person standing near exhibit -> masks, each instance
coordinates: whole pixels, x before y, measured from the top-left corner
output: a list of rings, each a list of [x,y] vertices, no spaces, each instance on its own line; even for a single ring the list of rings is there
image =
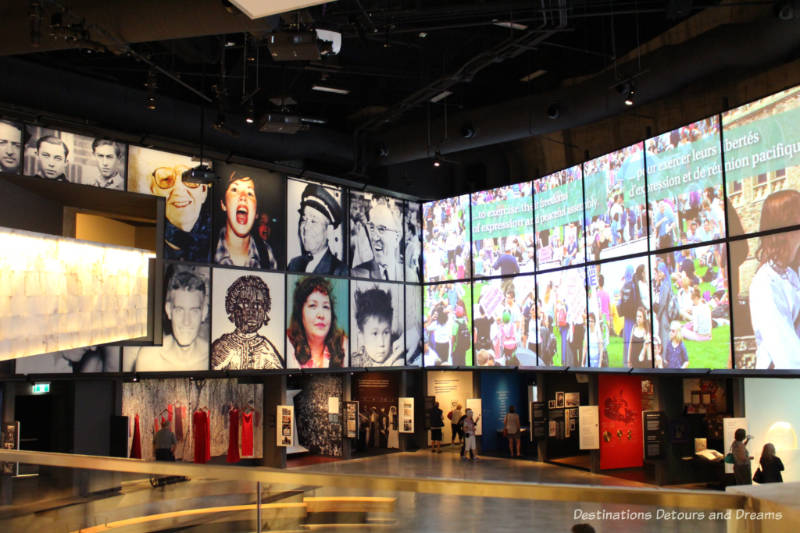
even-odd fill
[[[439,403],[437,400],[430,412],[431,432],[432,453],[441,453],[442,429],[440,429],[444,426],[443,417],[443,412],[439,407]]]
[[[122,147],[117,143],[108,139],[96,138],[92,143],[92,151],[99,173],[99,177],[95,179],[92,185],[96,187],[120,190],[124,190],[124,179],[119,170],[119,164],[122,157]]]
[[[747,434],[746,429],[740,428],[735,431],[734,440],[730,446],[730,450],[734,458],[734,467],[735,485],[748,485],[752,484],[751,466],[750,462],[753,458],[749,453],[746,447],[747,443],[752,439],[752,436]]]
[[[239,266],[257,269],[269,269],[273,270],[277,268],[277,261],[270,246],[252,233],[252,229],[255,222],[258,208],[254,182],[252,178],[247,176],[238,176],[234,170],[229,177],[223,197],[220,201],[220,207],[225,217],[226,223],[219,233],[214,259],[217,264]]]
[[[770,443],[766,443],[763,448],[759,462],[761,474],[757,471],[753,480],[760,484],[765,483],[770,483],[783,482],[781,473],[785,468],[780,458],[776,456],[776,452],[774,444]]]
[[[469,459],[476,461],[479,459],[477,454],[476,443],[476,429],[478,420],[473,418],[473,410],[467,407],[465,418],[463,422],[464,441],[465,443],[464,452],[462,459],[467,460],[467,452],[469,455]]]
[[[298,235],[300,239],[302,254],[290,260],[286,269],[291,272],[304,272],[327,275],[348,276],[348,270],[342,261],[331,252],[329,245],[332,231],[338,228],[342,220],[342,211],[338,202],[323,186],[316,184],[308,184],[302,194],[299,212]]]
[[[503,424],[505,433],[509,444],[509,452],[510,456],[520,457],[521,435],[521,428],[519,415],[515,411],[515,407],[511,405],[508,410],[508,412],[505,416]]]
[[[155,457],[157,461],[175,461],[174,451],[177,444],[177,439],[171,429],[171,422],[168,420],[164,421],[162,418],[162,425],[160,430],[154,435],[154,441]]]
[[[459,403],[451,412],[450,421],[451,419],[451,445],[456,445],[456,441],[458,438],[463,444],[463,433],[462,428],[460,424],[461,417],[463,416],[462,405]]]
[[[760,264],[752,280],[749,291],[751,320],[756,342],[756,369],[785,369],[800,368],[800,279],[795,269],[800,245],[800,231],[761,236],[759,247],[755,255]],[[792,190],[782,190],[767,197],[762,208],[760,222],[760,231],[770,230],[790,222],[794,224],[800,223],[800,192]]]
[[[24,143],[25,137],[23,130],[20,126],[12,122],[0,118],[0,172],[3,172],[16,174],[20,173],[22,158],[22,148]]]

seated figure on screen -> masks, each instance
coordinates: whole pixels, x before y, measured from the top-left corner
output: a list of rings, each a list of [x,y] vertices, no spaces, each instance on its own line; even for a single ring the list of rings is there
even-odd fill
[[[36,153],[38,161],[38,176],[44,178],[64,182],[68,181],[65,173],[68,162],[69,153],[69,149],[62,139],[56,136],[48,135],[38,139],[36,143]]]
[[[800,279],[796,271],[800,241],[800,230],[763,236],[756,254],[759,266],[752,280],[749,291],[751,319],[756,342],[756,369],[800,369]],[[792,224],[800,223],[800,192],[792,190],[782,190],[769,195],[763,204],[760,220],[760,230],[774,228],[791,220]]]
[[[171,333],[164,336],[162,346],[143,347],[139,349],[131,369],[133,372],[208,370],[208,343],[200,335],[202,323],[206,320],[208,312],[208,303],[205,281],[191,271],[176,271],[167,284],[164,308],[165,314],[171,325]]]
[[[96,138],[92,144],[92,150],[98,169],[100,176],[91,184],[96,187],[115,189],[120,190],[124,190],[124,180],[119,170],[119,164],[122,154],[122,147],[117,143],[108,139]]]
[[[22,154],[22,149],[25,139],[25,135],[20,126],[12,122],[6,120],[0,119],[0,172],[4,172],[16,174],[20,172],[21,168]]]
[[[203,214],[203,209],[208,193],[208,185],[184,181],[183,173],[190,168],[183,165],[177,165],[173,167],[157,167],[151,174],[150,190],[152,194],[164,197],[166,201],[165,213],[166,221],[164,230],[165,250],[165,258],[204,262],[208,261],[209,243],[209,217]]]
[[[224,196],[220,201],[221,208],[226,217],[226,224],[220,231],[218,238],[214,261],[219,264],[265,269],[277,269],[277,262],[270,246],[252,233],[257,213],[257,200],[254,183],[251,177],[237,175],[235,171],[230,174]]]
[[[358,328],[361,345],[351,357],[351,367],[377,367],[402,365],[403,338],[399,335],[393,340],[392,330],[393,310],[391,293],[377,288],[373,288],[368,290],[355,292],[355,317]]]
[[[338,227],[342,220],[342,209],[332,195],[322,186],[315,184],[309,184],[302,193],[298,231],[303,253],[289,261],[287,270],[291,272],[305,272],[319,274],[343,276],[347,276],[347,267],[331,251],[329,247],[330,234]]]
[[[368,213],[368,220],[364,223],[366,227],[373,258],[368,261],[353,266],[351,274],[355,277],[367,277],[371,279],[388,280],[403,280],[402,264],[399,258],[399,247],[402,236],[402,215],[385,200],[379,200],[372,203]]]
[[[268,324],[271,301],[268,285],[259,277],[250,275],[240,277],[229,286],[225,300],[225,309],[229,319],[235,326],[235,332],[224,334],[213,342],[211,366],[213,370],[272,369],[284,369],[284,361],[279,351],[271,341],[258,333],[259,329]]]

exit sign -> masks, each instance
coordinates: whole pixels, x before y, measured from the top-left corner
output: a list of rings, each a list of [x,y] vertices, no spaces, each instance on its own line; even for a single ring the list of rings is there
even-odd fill
[[[34,383],[32,390],[33,394],[45,394],[50,392],[50,385],[49,381],[44,383]]]

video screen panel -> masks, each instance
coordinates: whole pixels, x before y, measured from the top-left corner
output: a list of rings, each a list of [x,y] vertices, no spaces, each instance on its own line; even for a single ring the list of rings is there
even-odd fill
[[[589,301],[587,321],[588,329],[588,367],[631,368],[652,368],[652,351],[650,318],[650,289],[648,257],[637,257],[587,266],[587,284],[589,291]]]
[[[220,180],[214,188],[214,205],[213,248],[212,259],[214,263],[224,266],[235,266],[266,270],[283,270],[286,260],[285,180],[283,176],[270,171],[241,165],[216,162],[215,168]]]
[[[730,309],[727,274],[727,250],[725,244],[715,244],[695,247],[673,252],[652,255],[650,259],[652,286],[653,356],[655,368],[699,368],[722,369],[731,368],[730,323]]]
[[[120,366],[121,347],[108,345],[102,346],[93,346],[48,353],[15,359],[15,374],[49,374],[70,373],[74,374],[95,373],[106,373],[119,372]]]
[[[473,282],[473,317],[475,366],[537,366],[536,347],[536,316],[535,277],[522,275],[514,277]]]
[[[535,268],[533,230],[532,182],[525,182],[471,194],[472,232],[472,249],[474,270],[473,277],[504,276],[516,275],[522,272],[533,272]]]
[[[423,236],[424,282],[432,282],[467,279],[471,273],[470,239],[470,196],[469,194],[423,204],[424,231]]]
[[[734,334],[735,368],[744,370],[757,369],[800,369],[800,279],[797,273],[796,255],[800,244],[800,230],[731,242],[729,245],[733,296],[732,301]]]
[[[179,263],[168,263],[165,269],[164,281],[163,338],[161,346],[126,346],[123,350],[123,372],[158,372],[203,370],[209,370],[209,345],[211,288],[210,275],[210,268]]]
[[[538,179],[533,182],[536,241],[536,267],[538,271],[565,266],[581,264],[585,263],[585,250],[583,218],[583,190],[581,166],[577,165]]]
[[[587,366],[585,267],[580,267],[566,270],[541,274],[536,276],[538,298],[537,343],[538,366],[561,366],[576,367]]]
[[[96,138],[34,125],[26,125],[27,141],[25,145],[24,174],[58,181],[74,183],[119,190],[125,190],[127,145],[107,138]]]
[[[289,179],[287,183],[287,256],[288,260],[287,271],[292,272],[311,273],[320,275],[348,276],[349,270],[344,252],[345,232],[344,202],[342,189],[324,184]]]
[[[587,227],[587,259],[593,261],[643,252],[647,250],[647,218],[645,199],[644,143],[641,142],[583,163],[585,195],[585,219]]]
[[[128,167],[128,191],[165,197],[164,259],[209,263],[211,232],[211,212],[212,202],[208,185],[183,181],[183,173],[199,163],[189,156],[130,145]]]
[[[403,261],[406,266],[406,283],[422,283],[422,204],[418,202],[406,202],[403,204],[405,211],[405,240],[403,246]]]
[[[405,285],[405,335],[406,349],[405,364],[408,366],[422,366],[423,362],[423,327],[421,319],[423,310],[423,297],[422,286],[418,285]]]
[[[403,202],[387,196],[351,191],[349,208],[350,212],[349,223],[350,232],[349,249],[350,274],[352,277],[391,281],[403,281],[405,267],[402,254],[403,232]]]
[[[405,349],[404,328],[403,285],[395,283],[385,283],[370,281],[352,281],[350,286],[351,292],[350,308],[351,312],[350,367],[377,367],[403,366]]]
[[[645,143],[646,148],[650,235],[650,249],[654,250],[701,243],[723,238],[727,233],[724,213],[719,120],[716,115],[649,139]]]
[[[350,318],[348,309],[349,305],[349,284],[347,279],[332,278],[315,275],[287,275],[286,338],[287,368],[340,368],[349,366],[349,346],[348,342]]]
[[[285,368],[284,349],[284,275],[239,269],[213,268],[212,336],[211,355],[211,370],[268,370]]]
[[[425,335],[423,357],[425,367],[449,366],[462,367],[473,365],[472,350],[472,301],[470,283],[446,283],[424,287],[423,316]]]
[[[15,174],[20,174],[23,169],[23,149],[26,143],[27,133],[24,124],[13,120],[6,119],[0,114],[0,172]]]
[[[734,236],[800,224],[800,145],[800,85],[722,113],[722,119],[726,188],[729,201],[728,216],[729,235]]]

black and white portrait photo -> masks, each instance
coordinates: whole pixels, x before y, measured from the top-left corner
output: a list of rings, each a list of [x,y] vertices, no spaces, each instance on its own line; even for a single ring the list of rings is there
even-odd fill
[[[342,189],[317,183],[294,180],[288,180],[287,189],[287,256],[289,260],[287,268],[288,272],[309,273],[324,275],[347,276],[348,270],[344,260],[344,218]]]
[[[23,147],[25,144],[27,134],[23,124],[0,117],[0,172],[19,174],[22,166],[23,156]]]
[[[285,179],[274,172],[240,165],[219,163],[214,166],[220,179],[219,186],[214,186],[213,262],[219,265],[238,266],[256,269],[275,270],[282,269],[285,262]]]
[[[350,192],[350,246],[349,255],[351,267],[351,276],[379,280],[404,281],[404,268],[401,246],[403,239],[403,216],[402,201],[370,193]]]
[[[185,265],[178,263],[168,263],[166,269],[164,279],[164,301],[163,318],[164,330],[162,346],[125,347],[123,351],[123,371],[131,372],[182,371],[209,370],[209,318],[210,296],[210,268]]]
[[[422,356],[423,352],[423,338],[422,311],[423,307],[422,300],[423,297],[422,286],[418,285],[405,285],[405,339],[406,347],[405,364],[408,366],[422,366],[423,360]]]
[[[351,340],[350,344],[351,352],[350,367],[383,367],[404,365],[405,340],[403,334],[404,326],[403,285],[370,281],[352,281],[350,285],[351,295]]]
[[[127,151],[127,145],[110,139],[102,138],[95,138],[28,124],[24,164],[25,174],[53,180],[121,190],[125,189],[125,179]]]
[[[404,230],[405,230],[403,253],[403,258],[405,265],[405,281],[408,283],[422,283],[422,256],[421,258],[422,244],[421,203],[408,201],[404,202],[405,212],[404,220],[405,224]]]
[[[15,359],[17,374],[98,373],[119,372],[120,366],[120,346],[103,345],[86,347],[54,352]]]
[[[164,259],[209,263],[211,223],[209,188],[206,184],[190,183],[183,180],[183,173],[199,163],[188,156],[134,146],[129,147],[128,178],[128,191],[164,197],[166,202],[165,213],[166,218],[164,230]]]
[[[284,358],[284,274],[253,272],[235,269],[213,268],[213,294],[211,364],[212,370],[281,369],[285,367]]]

